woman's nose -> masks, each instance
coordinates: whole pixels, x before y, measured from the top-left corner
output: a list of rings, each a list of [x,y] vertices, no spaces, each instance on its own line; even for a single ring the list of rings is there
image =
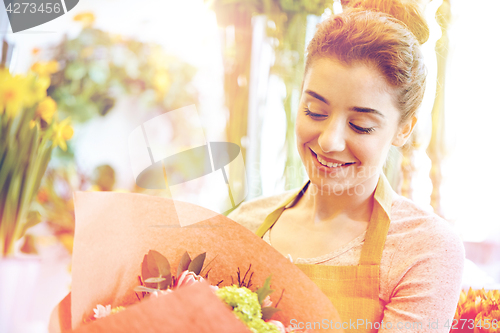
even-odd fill
[[[320,134],[318,139],[318,143],[322,151],[326,153],[336,151],[343,151],[346,145],[345,140],[345,133],[346,135],[345,126],[345,122],[340,117],[334,118],[332,117]]]

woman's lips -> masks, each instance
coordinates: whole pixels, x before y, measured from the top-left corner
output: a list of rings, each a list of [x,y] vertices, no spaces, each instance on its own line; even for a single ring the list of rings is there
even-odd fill
[[[327,170],[333,170],[348,167],[353,164],[355,164],[355,162],[345,162],[333,159],[328,159],[324,157],[318,156],[311,148],[310,150],[314,160],[317,167],[326,169]],[[318,160],[321,159],[323,163],[322,163]]]

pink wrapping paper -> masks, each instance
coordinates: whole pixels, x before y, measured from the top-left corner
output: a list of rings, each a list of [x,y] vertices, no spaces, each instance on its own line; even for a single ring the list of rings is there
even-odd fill
[[[207,253],[205,265],[211,262],[209,280],[213,285],[223,279],[222,286],[231,284],[231,275],[235,280],[237,268],[244,272],[251,266],[253,286],[262,286],[266,278],[272,274],[271,288],[276,291],[270,296],[275,304],[284,290],[283,297],[279,304],[280,311],[272,318],[282,321],[287,327],[293,318],[298,322],[320,322],[324,319],[340,321],[339,316],[330,301],[308,277],[287,259],[250,231],[222,215],[215,216],[193,225],[180,227],[172,199],[136,194],[108,192],[75,192],[76,225],[72,269],[71,320],[73,330],[81,327],[84,321],[93,316],[93,309],[97,304],[117,306],[129,306],[138,301],[133,289],[139,284],[138,278],[143,257],[151,249],[158,251],[169,259],[173,274],[182,255],[186,250],[192,258],[203,252]],[[177,209],[181,205],[180,214],[188,214],[201,220],[206,216],[213,216],[213,212],[193,204],[176,202]]]
[[[250,333],[249,329],[236,317],[232,313],[230,309],[222,303],[206,284],[202,283],[179,289],[177,292],[157,298],[151,298],[131,306],[123,311],[81,326],[73,332],[78,333],[107,333],[111,332],[170,333],[190,332],[203,333]]]

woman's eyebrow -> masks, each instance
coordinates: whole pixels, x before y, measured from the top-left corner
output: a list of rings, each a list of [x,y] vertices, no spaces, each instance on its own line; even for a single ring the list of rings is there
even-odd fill
[[[328,105],[330,105],[330,103],[322,96],[310,90],[307,90],[304,92],[311,96],[323,102]]]
[[[384,114],[379,111],[375,109],[364,107],[352,107],[351,110],[356,112],[367,113],[372,113],[378,115],[383,118],[385,118]],[[330,104],[327,99],[313,91],[309,90],[306,90],[305,93],[323,102],[327,105],[329,106]]]
[[[351,110],[356,112],[367,113],[371,113],[376,114],[382,117],[383,118],[385,118],[384,114],[381,113],[381,112],[371,108],[359,107],[352,107]]]

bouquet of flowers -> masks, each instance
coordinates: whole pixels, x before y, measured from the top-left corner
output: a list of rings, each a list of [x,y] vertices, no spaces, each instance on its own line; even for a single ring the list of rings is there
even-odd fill
[[[274,307],[269,295],[275,291],[270,288],[271,277],[267,278],[263,286],[253,291],[251,265],[243,275],[238,267],[236,282],[232,276],[230,285],[218,287],[225,282],[220,280],[216,285],[210,285],[211,289],[251,331],[256,333],[263,332],[276,333],[297,332],[291,326],[287,328],[279,321],[271,319],[274,314],[279,311],[277,307],[279,300]],[[140,300],[152,295],[154,297],[171,293],[181,288],[206,281],[210,270],[204,264],[206,253],[199,254],[192,261],[187,251],[183,254],[178,266],[176,275],[171,275],[170,261],[157,251],[151,250],[145,256],[141,266],[141,275],[139,279],[141,285],[135,288],[135,292],[141,292],[141,297],[138,293],[136,297]],[[122,311],[126,308],[121,306],[112,309],[110,305],[105,306],[98,304],[94,310],[94,319],[103,318],[115,313]]]
[[[216,215],[207,209],[185,202],[174,202],[170,199],[129,193],[103,192],[75,192],[76,223],[72,273],[72,291],[53,313],[50,332],[55,332],[73,329],[77,332],[139,331],[144,332],[279,332],[293,331],[293,322],[319,322],[326,319],[340,322],[338,314],[330,301],[315,284],[297,267],[253,233],[222,215]],[[180,227],[178,214],[188,214],[202,222]],[[187,253],[200,254],[192,259]],[[167,258],[174,261],[172,267]]]

